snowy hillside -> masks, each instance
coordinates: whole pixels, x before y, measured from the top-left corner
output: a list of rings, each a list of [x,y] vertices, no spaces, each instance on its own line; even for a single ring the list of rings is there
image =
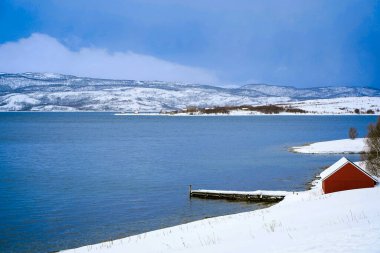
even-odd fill
[[[371,97],[380,95],[380,91],[371,88],[355,87],[322,87],[302,89],[298,89],[293,87],[281,86],[277,86],[261,84],[255,84],[251,85],[245,85],[241,89],[259,92],[268,96],[284,96],[291,97],[295,99],[305,100],[306,99],[328,98],[347,97],[351,97],[366,96]]]
[[[192,106],[204,107],[234,105],[251,105],[272,104],[303,101],[311,99],[357,97],[380,97],[380,90],[370,88],[334,87],[303,89],[288,87],[265,85],[248,85],[238,88],[223,88],[204,85],[173,83],[153,81],[113,80],[86,78],[48,73],[34,73],[12,74],[0,73],[0,111],[75,111],[79,110],[88,111],[123,111],[158,112],[162,110],[169,110],[180,109]]]
[[[320,189],[316,188],[306,192],[291,193],[281,202],[271,207],[255,211],[206,219],[133,236],[122,239],[82,247],[63,252],[87,253],[158,252],[198,252],[196,253],[248,252],[275,252],[379,252],[380,228],[380,206],[376,201],[380,196],[380,187],[345,191],[329,194],[322,194]]]

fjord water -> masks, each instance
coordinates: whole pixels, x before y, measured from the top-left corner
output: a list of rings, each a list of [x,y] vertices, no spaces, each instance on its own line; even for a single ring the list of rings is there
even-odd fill
[[[265,116],[243,117],[170,117],[148,116],[115,116],[111,113],[0,113],[0,252],[49,252],[101,242],[208,217],[258,209],[261,205],[254,204],[192,199],[188,198],[188,185],[192,183],[194,188],[233,190],[304,190],[308,181],[323,167],[335,162],[341,155],[307,155],[287,152],[288,147],[317,141],[346,138],[349,127],[356,127],[361,137],[365,135],[367,125],[377,119],[369,116]],[[352,159],[358,159],[359,155],[347,155]]]

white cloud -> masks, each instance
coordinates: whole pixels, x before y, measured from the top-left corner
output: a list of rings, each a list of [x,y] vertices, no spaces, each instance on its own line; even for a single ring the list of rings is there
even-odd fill
[[[146,80],[177,81],[214,84],[218,82],[216,75],[206,70],[199,68],[186,66],[163,60],[147,55],[138,54],[131,52],[119,52],[111,53],[104,49],[94,48],[83,48],[78,51],[73,51],[67,48],[56,39],[47,35],[35,33],[28,38],[13,42],[8,42],[0,45],[0,71],[13,73],[18,72],[51,72],[91,77],[121,79]]]

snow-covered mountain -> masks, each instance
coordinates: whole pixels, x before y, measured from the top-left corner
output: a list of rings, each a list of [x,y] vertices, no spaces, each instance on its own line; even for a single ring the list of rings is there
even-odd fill
[[[380,90],[372,88],[352,87],[324,87],[301,89],[292,87],[261,84],[252,84],[243,86],[239,88],[225,88],[203,85],[154,81],[113,80],[105,79],[85,78],[67,75],[44,73],[32,73],[14,74],[0,73],[0,111],[7,111],[31,110],[36,111],[57,111],[66,110],[73,111],[77,110],[90,111],[127,111],[154,112],[184,108],[188,106],[196,106],[203,107],[250,104],[254,105],[280,103],[315,99],[353,97],[380,97]]]

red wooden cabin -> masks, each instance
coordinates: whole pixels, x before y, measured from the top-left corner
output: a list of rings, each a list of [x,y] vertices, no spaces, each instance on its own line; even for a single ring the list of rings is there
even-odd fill
[[[334,192],[354,189],[374,187],[378,181],[364,170],[354,163],[343,157],[338,161],[334,164],[321,173],[322,187],[323,191],[325,194]]]

